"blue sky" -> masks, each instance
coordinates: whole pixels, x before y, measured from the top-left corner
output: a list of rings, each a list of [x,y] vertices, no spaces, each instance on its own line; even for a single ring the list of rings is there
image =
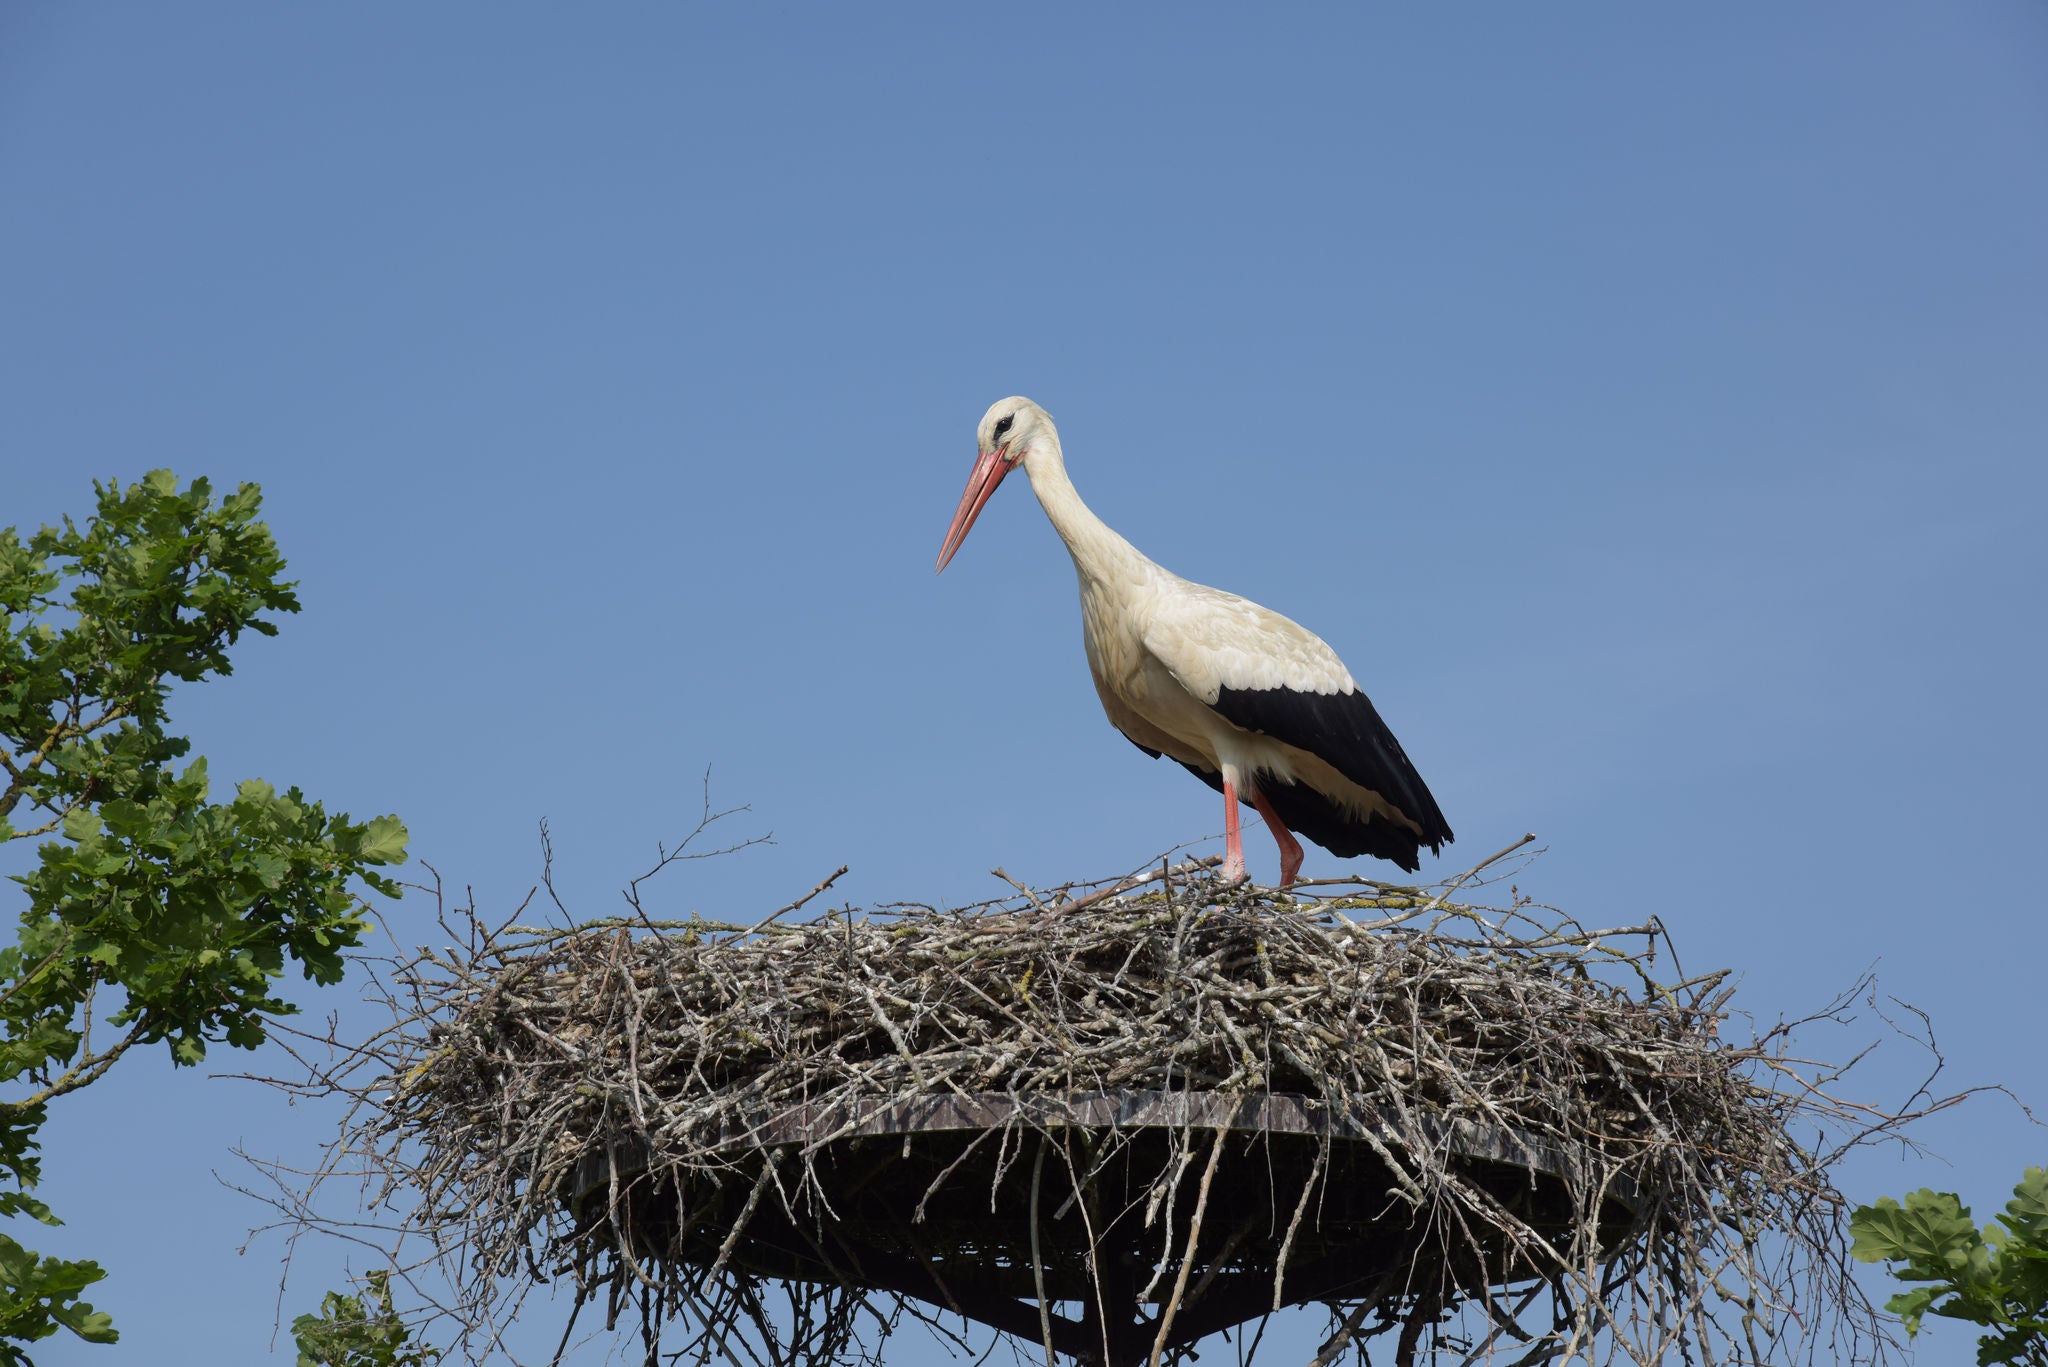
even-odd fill
[[[989,897],[993,865],[1040,884],[1117,871],[1221,827],[1213,793],[1125,744],[1101,718],[1082,663],[1070,566],[1021,481],[1002,490],[943,579],[930,570],[991,400],[1024,392],[1059,418],[1074,479],[1099,513],[1165,565],[1272,605],[1327,637],[1376,699],[1461,834],[1444,874],[1533,829],[1551,849],[1523,886],[1595,923],[1661,916],[1690,967],[1732,966],[1758,1018],[1810,1010],[1865,970],[1933,1017],[1956,1085],[1997,1082],[2046,1103],[2038,1005],[2048,941],[2040,878],[2048,330],[2048,9],[2015,0],[1974,5],[1323,7],[606,7],[0,6],[0,523],[35,524],[89,506],[89,482],[157,467],[262,485],[306,611],[177,710],[221,782],[252,774],[411,824],[414,850],[493,908],[513,905],[538,873],[537,821],[552,823],[564,890],[594,914],[696,815],[702,777],[775,845],[677,871],[659,889],[669,911],[757,917],[846,862],[852,902]],[[217,1186],[234,1146],[303,1156],[328,1118],[146,1059],[52,1119],[47,1197],[72,1223],[40,1246],[101,1257],[130,1362],[268,1361],[278,1244],[235,1250],[261,1212]],[[1933,1183],[1991,1210],[2048,1144],[2013,1106],[1988,1100],[1923,1127],[1940,1160],[1864,1159],[1842,1175],[1857,1200]],[[1872,1100],[1898,1099],[1920,1060],[1887,1048],[1858,1076]],[[310,1307],[337,1262],[316,1252],[283,1313]],[[1968,1361],[1970,1337],[1936,1325],[1921,1360]],[[427,936],[424,905],[393,911],[401,941]],[[45,1365],[113,1358],[53,1340]],[[1252,833],[1253,874],[1273,877],[1271,846]]]

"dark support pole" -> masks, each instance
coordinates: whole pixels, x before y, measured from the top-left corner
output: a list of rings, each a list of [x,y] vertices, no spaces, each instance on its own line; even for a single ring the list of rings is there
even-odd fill
[[[1149,1354],[1150,1342],[1138,1317],[1136,1273],[1127,1255],[1112,1252],[1103,1254],[1097,1270],[1097,1283],[1085,1305],[1080,1337],[1087,1347],[1082,1360],[1098,1367],[1142,1367]]]

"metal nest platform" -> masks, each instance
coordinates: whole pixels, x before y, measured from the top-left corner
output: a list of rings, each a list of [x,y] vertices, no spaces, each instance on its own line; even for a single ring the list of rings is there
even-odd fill
[[[1591,931],[1474,872],[1435,891],[1366,882],[1312,884],[1287,893],[1218,883],[1199,861],[960,909],[904,904],[747,925],[631,916],[548,929],[443,917],[467,944],[395,964],[384,977],[395,1025],[316,1080],[358,1103],[327,1172],[367,1171],[375,1205],[396,1212],[397,1266],[440,1269],[454,1289],[435,1302],[483,1357],[538,1284],[566,1285],[573,1301],[564,1345],[586,1307],[640,1327],[648,1362],[719,1359],[777,1367],[880,1361],[881,1344],[912,1320],[969,1352],[994,1329],[1032,1358],[1119,1367],[1181,1360],[1221,1332],[1249,1360],[1274,1310],[1315,1304],[1327,1317],[1318,1367],[1349,1351],[1365,1361],[1790,1362],[1822,1343],[1837,1362],[1881,1358],[1886,1332],[1846,1273],[1845,1213],[1827,1172],[1838,1154],[1911,1118],[1836,1102],[1779,1031],[1731,1042],[1724,974],[1681,975],[1656,923]]]
[[[1143,1362],[1285,1306],[1355,1297],[1418,1274],[1430,1224],[1404,1196],[1392,1156],[1413,1128],[1391,1105],[1372,1117],[1338,1114],[1313,1097],[1182,1092],[1098,1092],[1023,1098],[997,1093],[802,1107],[729,1131],[718,1146],[734,1167],[707,1181],[649,1180],[651,1149],[585,1156],[569,1203],[585,1239],[626,1243],[644,1260],[711,1272],[724,1260],[735,1272],[773,1280],[861,1286],[915,1299],[1087,1362]],[[1570,1189],[1568,1157],[1537,1138],[1493,1126],[1421,1120],[1446,1171],[1552,1244],[1572,1245],[1583,1214]],[[1431,1271],[1475,1286],[1556,1272],[1514,1253],[1512,1240],[1495,1235]],[[777,1166],[805,1164],[812,1197],[830,1218],[809,1220],[777,1202],[746,1204]],[[1625,1241],[1638,1216],[1632,1185],[1622,1181],[1601,1205],[1596,1236],[1607,1252]]]

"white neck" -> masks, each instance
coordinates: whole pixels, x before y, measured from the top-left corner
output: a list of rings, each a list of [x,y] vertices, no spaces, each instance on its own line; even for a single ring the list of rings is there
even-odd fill
[[[1101,582],[1112,575],[1151,563],[1088,508],[1065,471],[1063,456],[1056,437],[1037,439],[1021,460],[1039,502],[1070,553],[1079,574],[1086,581]]]

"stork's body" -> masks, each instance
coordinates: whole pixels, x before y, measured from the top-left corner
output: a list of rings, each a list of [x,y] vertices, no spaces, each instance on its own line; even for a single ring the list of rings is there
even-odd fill
[[[1241,800],[1261,812],[1280,847],[1283,886],[1293,882],[1303,855],[1289,828],[1343,857],[1371,853],[1414,871],[1421,845],[1435,849],[1454,838],[1432,796],[1370,702],[1330,647],[1300,625],[1243,598],[1182,579],[1148,559],[1087,509],[1066,473],[1057,433],[1049,416],[1028,400],[1012,397],[992,406],[980,427],[978,462],[939,558],[943,570],[1003,475],[1021,463],[1040,503],[1071,555],[1079,581],[1085,650],[1097,692],[1110,721],[1140,749],[1178,761],[1225,795],[1228,877],[1245,875],[1237,809]]]

